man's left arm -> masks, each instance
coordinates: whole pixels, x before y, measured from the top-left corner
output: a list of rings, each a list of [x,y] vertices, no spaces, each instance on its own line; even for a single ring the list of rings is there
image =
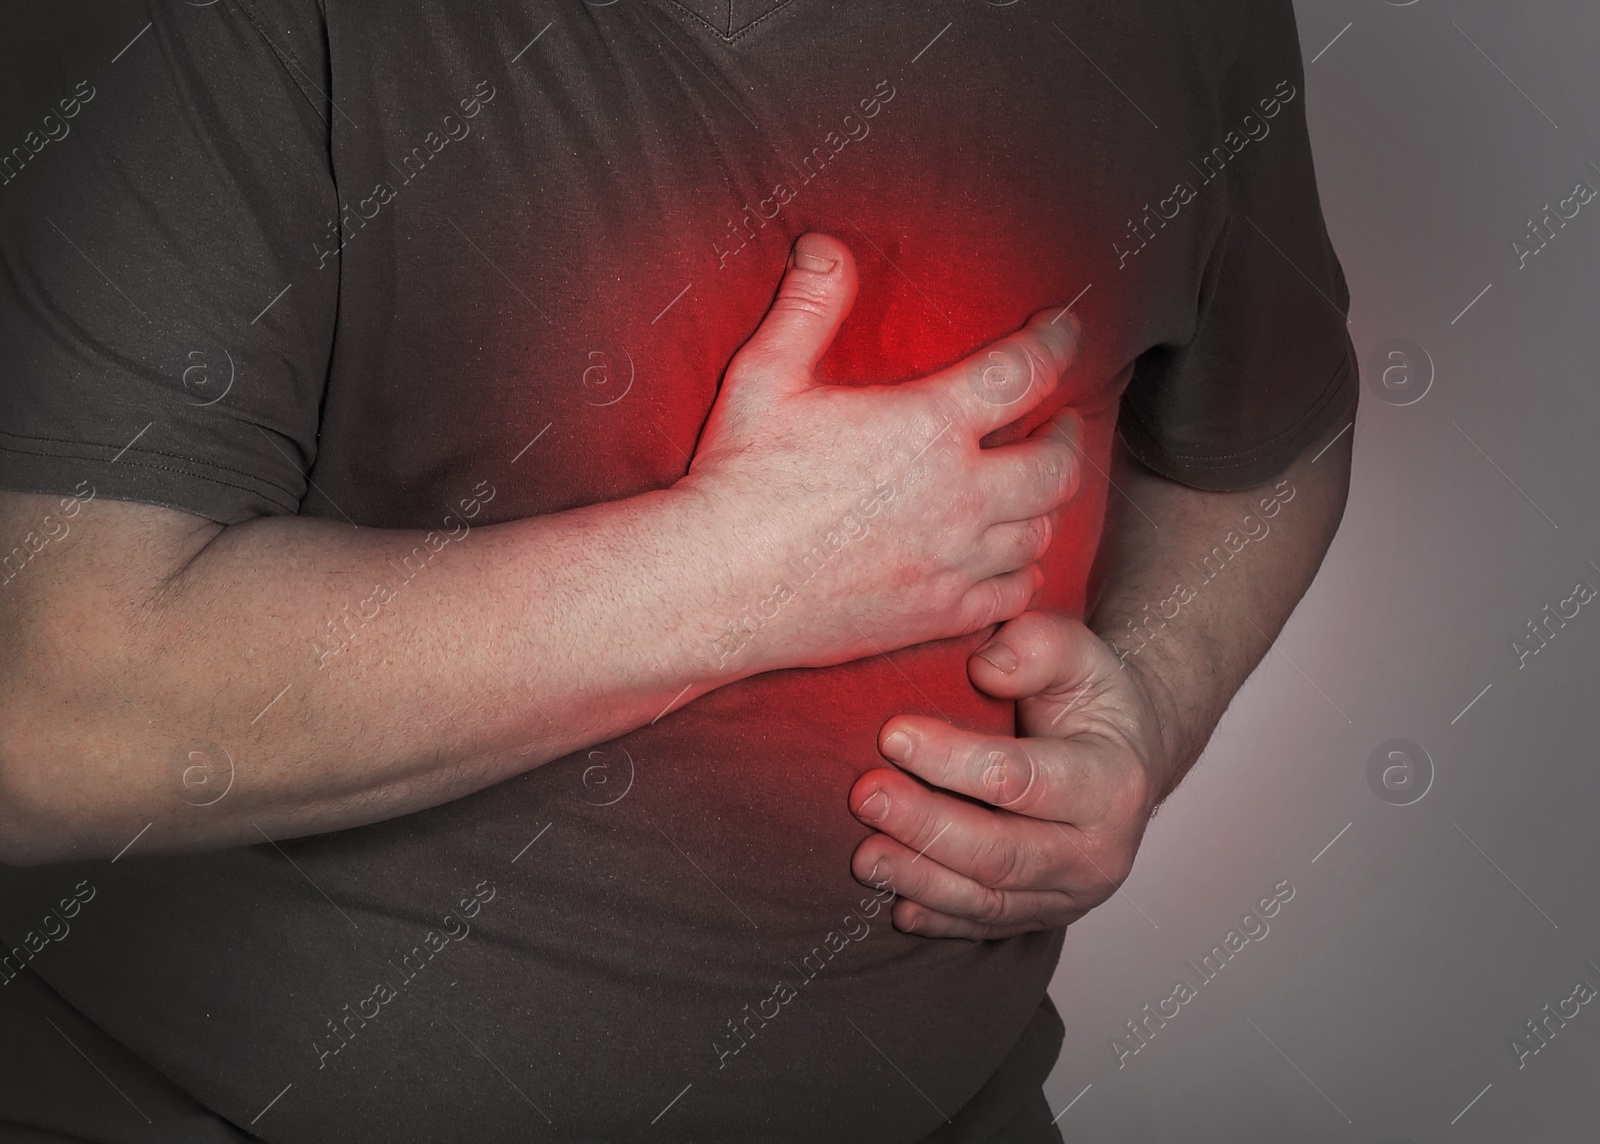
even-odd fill
[[[1352,437],[1347,416],[1311,444],[1278,479],[1246,492],[1205,492],[1171,481],[1133,460],[1119,443],[1114,478],[1123,493],[1110,508],[1094,575],[1102,590],[1086,625],[1063,613],[1032,611],[1006,624],[967,664],[973,684],[990,695],[1018,700],[1019,738],[995,738],[922,716],[896,716],[880,731],[879,747],[897,766],[863,774],[850,793],[850,807],[876,832],[860,844],[852,862],[857,879],[898,890],[893,924],[916,935],[988,939],[1068,924],[1110,897],[1127,876],[1149,819],[1199,756],[1231,699],[1268,650],[1315,575],[1342,518],[1349,480]]]

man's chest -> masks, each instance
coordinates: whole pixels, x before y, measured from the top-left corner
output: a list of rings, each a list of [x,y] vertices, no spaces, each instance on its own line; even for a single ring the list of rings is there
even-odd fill
[[[1094,73],[1025,29],[944,18],[956,5],[898,6],[893,18],[797,0],[744,30],[733,42],[663,0],[534,18],[506,7],[450,17],[403,75],[385,61],[397,55],[358,41],[350,13],[331,31],[339,214],[315,240],[324,273],[340,275],[340,318],[315,480],[362,523],[425,526],[482,479],[509,491],[493,505],[497,520],[623,497],[669,484],[686,471],[724,366],[766,312],[792,240],[806,230],[826,230],[852,246],[860,269],[861,295],[822,372],[838,383],[894,382],[932,372],[1020,325],[1033,310],[1071,303],[1085,324],[1084,354],[1059,399],[1088,407],[1116,401],[1115,380],[1134,356],[1192,318],[1197,274],[1222,204],[1197,203],[1163,235],[1165,266],[1130,275],[1111,254],[1129,219],[1170,191],[1182,153],[1127,134]]]

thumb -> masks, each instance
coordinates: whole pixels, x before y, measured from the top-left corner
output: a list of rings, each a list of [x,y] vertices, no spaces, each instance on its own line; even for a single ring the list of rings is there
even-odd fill
[[[1031,610],[1004,624],[987,643],[974,652],[968,663],[969,679],[981,691],[997,698],[1019,698],[1070,693],[1097,679],[1116,663],[1101,639],[1079,621],[1065,613]]]
[[[814,384],[814,372],[852,307],[858,289],[855,263],[848,248],[836,238],[812,231],[797,238],[775,300],[759,327],[735,356],[729,377],[756,376],[775,382],[787,390],[802,390]]]

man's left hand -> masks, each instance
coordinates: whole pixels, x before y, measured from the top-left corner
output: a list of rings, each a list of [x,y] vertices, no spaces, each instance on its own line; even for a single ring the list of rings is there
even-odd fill
[[[868,771],[852,787],[849,803],[861,821],[878,831],[859,844],[852,861],[853,875],[867,885],[891,885],[901,898],[892,911],[896,928],[922,936],[988,940],[1070,924],[1113,895],[1128,875],[1149,818],[1174,772],[1150,682],[1081,622],[1061,612],[1030,611],[1007,623],[967,663],[972,684],[991,696],[1016,700],[1021,738],[997,737],[957,728],[939,719],[905,714],[889,720],[880,731],[879,750],[899,766]]]

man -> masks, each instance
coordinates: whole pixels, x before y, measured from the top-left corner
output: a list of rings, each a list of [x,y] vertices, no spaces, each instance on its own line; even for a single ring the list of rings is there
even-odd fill
[[[1044,994],[1068,924],[1125,879],[1142,832],[1312,578],[1342,512],[1355,385],[1341,277],[1317,208],[1289,6],[711,3],[328,7],[301,0],[226,0],[183,10],[128,2],[85,18],[30,15],[7,102],[3,334],[12,366],[0,436],[6,563],[0,762],[8,1027],[1,1120],[53,1139],[1021,1140],[1054,1138],[1040,1092],[1062,1032]]]

